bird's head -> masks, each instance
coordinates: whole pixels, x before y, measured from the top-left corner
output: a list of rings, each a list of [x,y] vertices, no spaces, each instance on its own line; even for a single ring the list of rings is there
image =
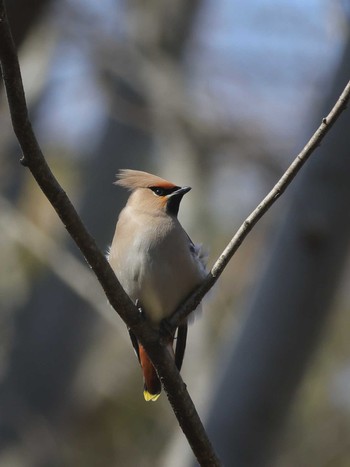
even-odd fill
[[[127,169],[123,169],[118,172],[116,184],[132,191],[128,203],[135,205],[142,210],[166,213],[175,217],[177,216],[181,200],[184,194],[191,190],[189,186],[181,187],[176,185],[164,179],[146,172]]]

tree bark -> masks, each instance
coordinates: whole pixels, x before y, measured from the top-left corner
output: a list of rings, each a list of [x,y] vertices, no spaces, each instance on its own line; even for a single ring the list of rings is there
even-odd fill
[[[267,464],[291,402],[309,361],[320,341],[321,332],[325,328],[346,258],[350,235],[350,217],[349,212],[350,188],[349,177],[350,169],[349,142],[350,114],[348,110],[340,119],[314,158],[308,162],[302,174],[296,181],[289,196],[290,204],[282,221],[265,268],[260,279],[255,293],[246,311],[246,319],[237,342],[232,342],[229,349],[225,348],[219,361],[227,362],[222,372],[207,420],[208,433],[225,466],[246,467],[260,467]],[[326,110],[350,75],[350,46],[349,42],[332,89],[325,103]]]

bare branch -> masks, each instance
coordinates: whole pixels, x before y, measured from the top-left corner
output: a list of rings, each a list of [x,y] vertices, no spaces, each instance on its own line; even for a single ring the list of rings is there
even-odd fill
[[[57,213],[99,280],[112,306],[136,335],[147,351],[158,372],[180,425],[186,436],[200,464],[214,466],[220,465],[206,434],[192,401],[169,353],[159,342],[159,336],[140,315],[120,285],[104,256],[98,248],[92,236],[88,233],[68,197],[53,175],[44,158],[32,129],[28,114],[18,60],[5,12],[4,1],[0,0],[0,53],[2,72],[8,98],[13,127],[23,152],[22,163],[29,168],[37,182]],[[243,241],[258,221],[286,189],[306,161],[315,150],[348,103],[350,95],[350,84],[349,82],[334,107],[307,144],[275,186],[244,222],[217,261],[203,283],[184,303],[169,320],[171,325],[175,326],[197,306],[207,292],[216,282],[226,266]]]
[[[179,423],[200,465],[205,466],[219,466],[220,462],[215,454],[193,403],[168,351],[159,343],[159,333],[151,328],[147,322],[140,315],[119,283],[107,260],[97,246],[93,238],[87,231],[71,202],[51,171],[45,160],[35,136],[29,120],[18,59],[11,35],[4,4],[4,0],[0,0],[0,57],[2,74],[9,104],[13,127],[23,153],[21,163],[28,167],[42,190],[50,202],[97,277],[110,303],[135,334],[145,348],[157,370]]]
[[[190,295],[168,320],[168,324],[175,327],[197,307],[204,296],[211,289],[218,279],[234,254],[247,236],[260,219],[283,193],[308,159],[314,152],[341,114],[346,108],[350,98],[350,81],[349,81],[327,117],[323,118],[321,124],[303,149],[297,156],[278,182],[246,219],[233,237],[216,262],[202,284],[195,290]]]

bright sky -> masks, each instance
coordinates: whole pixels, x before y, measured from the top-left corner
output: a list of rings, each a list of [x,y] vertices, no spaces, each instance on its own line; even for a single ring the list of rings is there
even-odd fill
[[[209,119],[221,119],[244,124],[252,119],[266,126],[272,137],[276,136],[294,138],[302,128],[304,120],[321,89],[329,81],[340,53],[342,44],[341,17],[344,13],[339,2],[326,0],[281,0],[276,8],[275,0],[252,0],[246,3],[235,0],[205,0],[194,35],[188,58],[193,65],[191,83],[200,114]],[[40,125],[43,138],[66,140],[68,145],[79,146],[85,141],[87,150],[99,136],[105,108],[104,98],[94,79],[88,53],[80,41],[76,45],[63,37],[56,50],[50,88],[42,113],[45,117]],[[122,1],[104,0],[68,0],[75,8],[94,18],[94,28],[100,26],[105,33],[117,35],[123,26],[122,14],[117,14],[116,4],[121,9]]]

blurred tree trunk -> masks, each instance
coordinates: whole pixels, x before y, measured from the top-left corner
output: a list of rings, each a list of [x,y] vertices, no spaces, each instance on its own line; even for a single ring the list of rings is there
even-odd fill
[[[246,467],[260,467],[267,464],[293,397],[308,364],[317,346],[331,310],[331,306],[346,259],[350,235],[350,217],[349,212],[350,190],[349,176],[350,170],[349,143],[350,113],[349,108],[340,119],[297,179],[293,187],[282,201],[290,200],[290,204],[278,230],[278,234],[248,310],[246,319],[237,342],[232,342],[230,349],[225,349],[218,361],[225,363],[210,410],[207,425],[210,437],[225,466]],[[332,89],[316,122],[331,108],[350,76],[350,45],[349,41]]]
[[[30,297],[25,306],[17,311],[15,322],[13,351],[10,357],[6,374],[0,386],[0,448],[5,448],[14,443],[23,443],[27,433],[31,431],[34,440],[35,426],[39,428],[37,435],[47,425],[52,436],[61,425],[72,402],[71,385],[81,358],[89,344],[97,318],[95,313],[65,284],[61,281],[48,269],[40,280],[33,284]],[[117,167],[130,165],[142,155],[149,153],[150,143],[134,129],[122,127],[114,122],[109,121],[105,138],[88,167],[85,178],[87,185],[80,212],[83,220],[92,232],[101,248],[105,251],[112,236],[117,215],[124,201],[117,193],[112,184]],[[61,451],[54,445],[36,443],[36,448],[31,447],[34,458],[44,456],[43,465],[62,465]],[[76,251],[71,242],[67,239],[67,248]],[[28,456],[28,466],[33,460]]]
[[[0,385],[0,449],[5,449],[15,444],[21,448],[28,440],[28,432],[31,436],[31,456],[27,457],[25,465],[46,466],[62,465],[63,455],[59,445],[50,442],[51,437],[59,439],[59,430],[65,426],[63,422],[72,403],[71,386],[76,369],[90,341],[96,319],[95,314],[64,284],[48,270],[43,278],[33,286],[29,300],[16,314],[13,339],[14,343],[6,371]],[[118,213],[125,202],[126,195],[121,197],[112,185],[118,168],[149,168],[153,145],[153,134],[109,117],[106,122],[105,133],[91,159],[84,176],[86,190],[79,211],[83,220],[96,239],[101,248],[105,249],[112,238]],[[180,60],[181,50],[185,46],[187,34],[190,29],[189,17],[186,17],[181,28],[181,35],[177,41],[176,35],[167,36],[171,29],[168,23],[161,23],[165,34],[160,34],[158,46],[172,54],[174,60]],[[110,77],[112,92],[118,92],[121,100],[147,109],[147,96],[138,95],[138,90],[116,77]],[[72,244],[67,238],[67,248],[72,249]],[[187,5],[186,1],[178,5]],[[176,20],[181,23],[179,16]],[[47,437],[40,438],[46,433]]]
[[[20,47],[33,27],[41,17],[46,8],[51,2],[51,0],[7,0],[5,3],[14,41],[18,49]]]
[[[22,46],[30,32],[41,19],[46,9],[48,9],[51,3],[51,0],[6,0],[5,3],[12,34],[17,50]],[[23,174],[22,174],[14,178],[10,177],[6,180],[5,191],[9,199],[13,199],[17,196],[19,187],[21,183]],[[9,150],[15,154],[18,152],[18,145],[16,140],[13,145]],[[18,161],[14,158],[8,163],[12,166],[18,167]],[[4,89],[2,80],[0,80],[0,97]],[[35,114],[35,109],[33,108],[30,110]],[[13,173],[11,169],[11,174]]]
[[[53,439],[59,440],[59,430],[66,425],[62,424],[69,416],[69,411],[73,403],[71,390],[75,373],[83,356],[91,341],[94,327],[98,319],[96,313],[65,284],[60,281],[50,270],[46,270],[40,277],[33,281],[28,301],[21,308],[17,309],[14,319],[12,352],[7,361],[7,367],[0,385],[0,453],[14,445],[18,446],[18,452],[26,448],[25,465],[32,466],[61,466],[63,462],[62,451]],[[132,126],[122,124],[111,118],[107,118],[104,133],[99,144],[87,162],[81,166],[82,177],[85,181],[85,190],[78,210],[84,222],[95,238],[101,249],[107,251],[107,247],[112,238],[117,215],[125,202],[125,196],[120,196],[113,184],[118,167],[141,166],[143,160],[149,158],[152,146],[150,136]],[[81,255],[67,236],[65,243],[68,250]],[[16,172],[21,179],[24,170],[17,160]],[[130,95],[126,89],[121,89],[125,99],[131,99]],[[28,432],[32,438],[28,446]],[[11,188],[11,194],[15,196],[15,191]],[[19,156],[15,152],[14,159]]]

